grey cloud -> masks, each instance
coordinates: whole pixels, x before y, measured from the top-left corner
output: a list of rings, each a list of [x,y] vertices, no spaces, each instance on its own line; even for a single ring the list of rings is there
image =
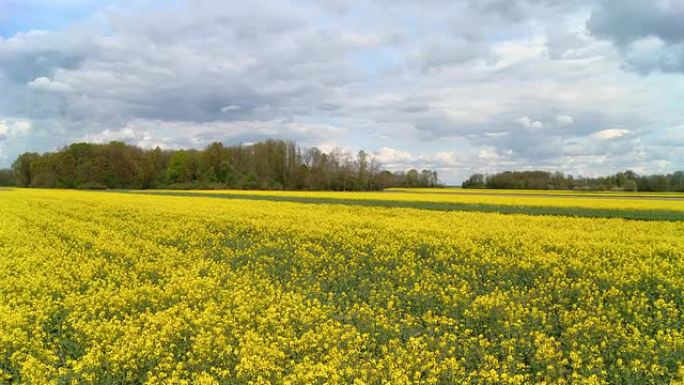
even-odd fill
[[[187,122],[173,122],[154,120],[136,119],[127,123],[125,127],[116,130],[106,129],[100,132],[87,134],[78,140],[101,142],[118,140],[148,148],[159,146],[163,148],[174,148],[203,147],[213,142],[220,141],[231,143],[241,143],[272,138],[276,137],[308,144],[314,143],[326,139],[335,138],[343,132],[340,128],[328,125],[299,123],[277,120],[257,122],[252,121],[214,122],[201,123]],[[181,131],[183,135],[177,135]]]
[[[523,22],[523,21],[545,15],[556,14],[555,17],[574,11],[587,4],[591,4],[592,0],[575,0],[571,1],[563,0],[468,0],[468,4],[470,8],[486,15],[491,14],[498,16],[502,20],[515,23]]]
[[[88,24],[57,32],[31,32],[0,41],[0,70],[8,81],[13,82],[19,94],[19,85],[37,92],[73,91],[73,95],[54,97],[31,95],[21,102],[23,113],[38,116],[52,115],[77,135],[79,127],[86,127],[86,121],[92,129],[113,128],[131,119],[200,122],[241,119],[270,120],[279,117],[290,117],[296,112],[293,108],[307,109],[324,102],[332,87],[344,86],[348,72],[345,60],[340,60],[352,47],[338,36],[311,28],[300,13],[275,9],[267,3],[245,7],[198,0],[190,7],[171,8],[139,14],[110,13],[107,35]],[[231,114],[221,110],[232,102],[245,107]],[[12,108],[10,101],[4,112]]]
[[[69,33],[68,39],[64,39],[59,35],[51,32],[39,31],[21,33],[7,39],[0,38],[0,70],[6,78],[19,83],[25,83],[40,77],[52,77],[57,69],[76,69],[93,51],[93,42],[81,33]]]
[[[646,74],[659,70],[663,72],[684,72],[684,5],[678,0],[602,0],[592,13],[590,18],[587,22],[587,28],[596,37],[612,41],[623,51],[626,69]]]
[[[684,8],[678,0],[666,0],[662,1],[650,0],[601,0],[598,7],[594,9],[587,23],[587,27],[594,35],[612,40],[621,45],[625,45],[646,37],[655,36],[670,44],[684,41],[684,25],[681,20],[684,16]]]

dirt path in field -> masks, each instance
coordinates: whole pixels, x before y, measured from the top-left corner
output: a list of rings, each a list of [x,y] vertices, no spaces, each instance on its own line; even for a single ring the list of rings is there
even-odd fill
[[[554,198],[554,197],[573,198],[601,199],[616,200],[646,200],[669,201],[684,201],[684,194],[680,197],[674,196],[657,196],[635,195],[622,196],[616,195],[582,194],[584,195],[563,194],[523,193],[525,194],[505,193],[477,192],[467,192],[443,191],[424,191],[416,192],[409,190],[394,190],[390,191],[385,191],[385,193],[405,193],[424,194],[447,195],[472,196],[513,197],[521,197],[519,198],[531,197]]]

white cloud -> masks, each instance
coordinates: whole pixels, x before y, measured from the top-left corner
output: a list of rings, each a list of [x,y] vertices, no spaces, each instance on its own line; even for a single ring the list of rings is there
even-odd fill
[[[242,109],[242,107],[238,105],[234,105],[230,104],[232,105],[228,105],[222,108],[221,111],[225,113],[236,111],[238,111]]]
[[[12,119],[8,120],[0,120],[0,139],[5,139],[9,137],[19,137],[28,135],[31,131],[32,127],[32,122],[28,120],[23,120]]]
[[[134,142],[137,144],[142,140],[146,133],[139,133],[130,127],[126,127],[119,130],[111,130],[107,129],[101,132],[102,133],[88,135],[82,139],[85,141],[97,143],[106,143],[112,141]]]
[[[525,128],[532,129],[539,129],[543,128],[543,123],[539,121],[534,121],[530,118],[528,116],[524,116],[517,119],[516,118],[516,122],[520,125]]]
[[[596,132],[591,136],[601,139],[607,140],[620,138],[630,133],[630,130],[624,129],[613,128],[611,129],[607,129]]]
[[[62,93],[66,93],[72,91],[72,88],[68,84],[52,80],[48,78],[44,77],[39,77],[27,83],[27,87],[35,91],[43,92]]]
[[[500,160],[504,158],[505,158],[505,156],[499,153],[497,149],[493,147],[487,147],[483,148],[479,151],[478,158],[484,160],[488,161],[495,160]]]
[[[459,165],[459,161],[458,157],[455,152],[443,151],[445,152],[437,152],[435,155],[436,160],[438,161],[441,167],[455,167]]]
[[[219,121],[199,123],[191,122],[169,122],[158,120],[135,119],[128,122],[121,128],[116,130],[106,129],[98,133],[86,135],[79,140],[101,143],[112,141],[121,141],[147,148],[153,148],[158,146],[162,148],[201,148],[216,141],[235,144],[252,142],[254,138],[261,140],[272,138],[295,140],[305,145],[314,145],[325,140],[334,139],[344,134],[344,130],[338,127],[326,125],[283,121],[279,120],[265,121],[239,121],[231,122]]]
[[[414,153],[409,151],[386,147],[382,147],[374,152],[377,160],[381,163],[383,168],[399,171],[407,170],[413,168],[420,170],[425,169],[437,170],[442,173],[450,174],[457,167],[461,165],[459,157],[455,151],[439,151],[432,153]]]
[[[556,117],[556,121],[558,125],[558,126],[563,127],[571,125],[574,123],[574,119],[572,116],[566,115],[560,115]]]
[[[13,130],[16,136],[17,135],[26,135],[30,133],[32,129],[32,122],[28,120],[18,120],[13,123]]]
[[[410,161],[416,158],[409,152],[396,149],[388,147],[382,147],[374,153],[378,160],[384,163],[393,164]]]

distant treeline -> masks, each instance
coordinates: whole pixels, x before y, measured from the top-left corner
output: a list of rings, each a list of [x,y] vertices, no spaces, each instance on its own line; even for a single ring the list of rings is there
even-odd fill
[[[575,177],[558,172],[554,173],[542,171],[507,171],[491,175],[479,174],[474,174],[462,184],[463,188],[514,189],[572,190],[570,189],[583,190],[606,191],[610,190],[663,192],[672,191],[684,192],[684,172],[680,171],[665,175],[649,175],[641,176],[630,170],[609,176],[593,178]]]
[[[19,156],[13,164],[12,170],[0,170],[0,185],[14,185],[22,187],[51,188],[108,188],[131,189],[170,188],[186,189],[205,188],[266,189],[281,190],[324,190],[347,191],[379,190],[390,187],[433,187],[438,185],[438,174],[429,170],[418,171],[414,169],[404,172],[392,172],[381,169],[381,165],[374,155],[363,151],[353,154],[338,149],[327,153],[316,148],[304,149],[292,142],[279,140],[268,140],[248,145],[225,146],[220,143],[214,143],[202,150],[163,150],[159,148],[147,150],[120,142],[111,142],[107,144],[75,143],[58,151],[44,154],[26,153]]]

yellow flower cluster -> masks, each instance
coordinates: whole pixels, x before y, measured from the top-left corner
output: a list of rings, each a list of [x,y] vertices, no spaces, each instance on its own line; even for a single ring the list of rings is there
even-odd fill
[[[0,190],[0,384],[550,384],[681,384],[684,364],[684,223],[496,214],[246,200],[47,190]]]

